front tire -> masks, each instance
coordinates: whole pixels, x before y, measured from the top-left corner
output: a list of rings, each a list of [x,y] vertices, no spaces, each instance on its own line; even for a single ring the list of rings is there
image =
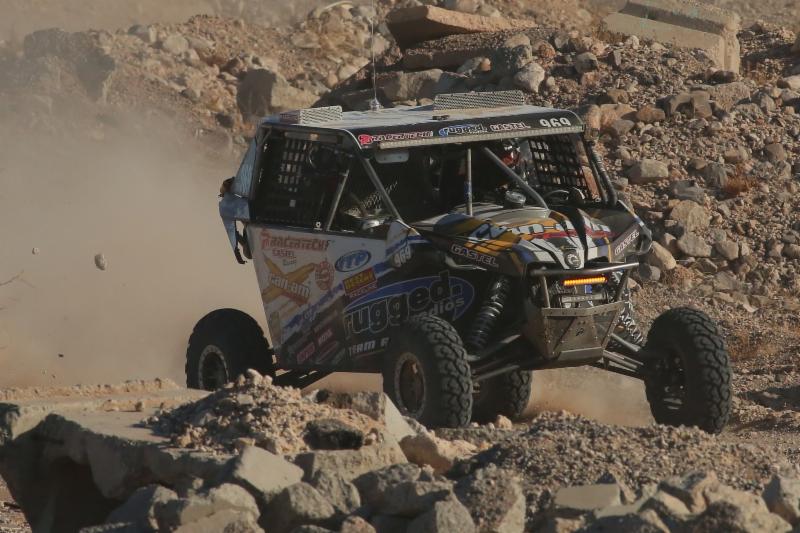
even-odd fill
[[[647,398],[656,422],[669,425],[695,426],[709,433],[720,433],[728,422],[731,410],[731,368],[728,354],[715,322],[701,311],[689,308],[676,308],[667,311],[658,317],[652,325],[644,350],[650,358],[645,383]]]
[[[274,372],[272,365],[272,353],[259,324],[251,317],[245,313],[234,309],[219,309],[208,314],[197,323],[189,340],[187,351],[185,368],[188,387],[212,391],[220,388],[250,368],[269,374]]]
[[[524,412],[529,402],[531,394],[532,371],[524,371],[520,370],[510,372],[479,382],[476,386],[477,390],[474,396],[472,420],[479,423],[493,422],[499,414],[505,416],[512,420],[518,419]]]
[[[383,386],[385,392],[403,414],[415,419],[427,427],[464,427],[471,421],[473,388],[470,367],[467,361],[467,352],[459,335],[452,325],[440,318],[429,315],[420,315],[411,318],[392,338],[383,369]]]

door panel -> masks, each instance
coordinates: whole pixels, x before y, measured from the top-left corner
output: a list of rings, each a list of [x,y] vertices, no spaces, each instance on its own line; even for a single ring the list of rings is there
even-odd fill
[[[401,223],[393,222],[389,228],[387,238],[349,234],[284,228],[252,224],[248,226],[247,233],[266,314],[269,331],[281,368],[299,367],[318,368],[333,366],[343,369],[349,367],[353,357],[360,355],[358,346],[351,347],[345,324],[345,310],[348,302],[361,298],[377,288],[381,279],[405,262],[410,254],[408,240],[420,238],[415,231]],[[382,347],[368,343],[373,352]]]

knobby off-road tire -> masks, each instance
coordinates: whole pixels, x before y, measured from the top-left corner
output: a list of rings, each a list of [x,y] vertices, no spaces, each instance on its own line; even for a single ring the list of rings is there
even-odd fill
[[[472,412],[473,390],[470,366],[467,361],[467,352],[457,331],[446,320],[430,315],[419,315],[411,319],[393,335],[383,368],[383,389],[402,413],[415,419],[427,427],[464,427],[470,422]]]
[[[499,414],[505,416],[512,420],[519,418],[529,403],[531,393],[532,371],[514,371],[476,383],[477,390],[473,399],[473,411],[472,420],[479,423],[493,422]]]
[[[185,368],[188,387],[197,389],[214,390],[233,380],[251,367],[263,373],[272,373],[272,353],[259,324],[251,317],[245,313],[234,309],[219,309],[208,314],[197,323],[189,340]]]
[[[716,324],[705,314],[692,308],[676,308],[665,312],[656,319],[651,327],[645,349],[649,359],[647,365],[650,372],[645,378],[646,394],[655,420],[661,424],[695,426],[709,433],[720,433],[728,422],[731,409],[731,370],[729,357]]]

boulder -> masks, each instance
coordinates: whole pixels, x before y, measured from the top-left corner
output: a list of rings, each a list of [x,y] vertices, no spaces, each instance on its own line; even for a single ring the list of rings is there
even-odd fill
[[[415,435],[406,437],[399,443],[408,461],[420,465],[429,465],[438,473],[444,473],[451,469],[457,459],[464,458],[477,452],[477,448],[469,442],[457,440],[451,441],[439,438],[429,431]]]
[[[678,248],[684,255],[697,258],[710,257],[712,250],[711,246],[707,244],[703,238],[692,232],[687,232],[677,240],[677,244]]]
[[[293,462],[304,471],[304,479],[311,480],[319,471],[334,471],[348,481],[353,479],[367,472],[394,464],[407,462],[406,458],[399,446],[394,441],[384,441],[365,446],[358,450],[327,450],[299,453]]]
[[[627,176],[631,183],[636,184],[646,184],[666,179],[669,175],[669,170],[666,164],[657,160],[649,159],[643,159],[633,164],[627,171]]]
[[[604,19],[605,29],[612,33],[635,36],[681,47],[703,49],[720,68],[738,73],[740,66],[740,47],[737,35],[740,28],[740,17],[735,13],[705,4],[699,4],[686,0],[629,0],[619,12],[610,15]]]
[[[692,513],[698,513],[704,511],[706,504],[704,493],[706,490],[715,489],[719,484],[716,474],[713,472],[697,472],[684,477],[675,477],[662,481],[659,485],[659,489],[680,499]]]
[[[279,456],[271,453],[261,448],[251,446],[245,448],[240,455],[231,460],[222,480],[232,483],[235,483],[245,488],[263,504],[267,503],[277,494],[289,486],[301,481],[303,474],[303,470]]]
[[[782,78],[778,82],[778,87],[785,88],[794,91],[800,91],[800,74],[794,75]]]
[[[735,82],[715,85],[708,88],[708,91],[712,99],[719,108],[728,112],[732,110],[734,106],[750,98],[750,89],[747,83],[741,82]]]
[[[661,109],[651,105],[646,105],[637,111],[636,115],[636,119],[641,122],[648,124],[659,122],[663,122],[666,118],[665,112]]]
[[[171,530],[184,526],[225,511],[231,512],[243,517],[257,518],[259,514],[259,509],[254,498],[242,487],[230,484],[224,484],[205,493],[193,495],[185,498],[168,500],[157,505],[155,509],[155,516],[160,529]]]
[[[240,111],[245,120],[250,120],[283,111],[308,108],[318,99],[315,94],[293,87],[280,73],[265,69],[255,69],[248,72],[238,87],[237,96],[237,104]]]
[[[526,500],[519,481],[516,475],[509,471],[491,465],[474,472],[458,481],[455,487],[455,493],[457,497],[469,510],[474,522],[480,531],[494,531],[504,533],[519,533],[524,530],[525,524]]]
[[[251,515],[245,514],[230,510],[225,510],[189,523],[181,525],[174,529],[172,533],[217,533],[221,532],[230,533],[265,533],[262,529]]]
[[[597,70],[599,66],[599,61],[595,54],[587,51],[576,56],[574,63],[575,70],[580,74]]]
[[[271,533],[288,533],[298,526],[305,524],[319,525],[324,526],[330,523],[336,513],[335,509],[320,492],[308,483],[302,482],[287,487],[270,502],[260,520],[261,525]]]
[[[436,502],[444,499],[452,494],[452,483],[443,481],[405,481],[390,487],[386,490],[382,505],[377,509],[383,513],[392,515],[412,517],[422,513]]]
[[[780,475],[775,475],[765,488],[762,496],[769,510],[778,515],[794,526],[800,525],[800,480],[788,478]]]
[[[48,29],[34,32],[24,37],[23,46],[25,58],[32,61],[56,58],[62,61],[65,66],[77,76],[89,97],[97,101],[105,101],[107,91],[116,68],[116,61],[100,47],[88,33],[69,33],[59,29]]]
[[[419,467],[413,464],[406,463],[404,464],[398,464],[368,472],[354,479],[353,483],[358,489],[360,493],[362,501],[366,504],[374,508],[381,508],[384,504],[387,492],[389,488],[400,483],[417,481],[420,477],[421,471]]]
[[[708,228],[710,224],[710,215],[705,208],[690,200],[682,200],[675,205],[670,213],[669,218],[676,221],[687,231],[694,231]]]
[[[383,424],[388,435],[398,442],[406,436],[415,434],[401,413],[385,393],[379,392],[360,391],[348,393],[331,393],[325,398],[324,403],[343,409],[352,409],[373,419]]]
[[[161,43],[161,48],[168,53],[175,55],[179,55],[189,50],[189,42],[185,37],[179,34],[171,34],[164,39]]]
[[[669,271],[677,267],[677,262],[669,250],[668,250],[655,241],[652,245],[651,250],[646,259],[648,263],[662,271]]]
[[[476,528],[468,510],[457,499],[451,498],[447,500],[436,502],[431,509],[420,515],[409,524],[408,530],[417,533],[448,533],[452,532],[465,533],[474,533]]]
[[[398,101],[413,100],[421,98],[432,98],[435,94],[435,89],[444,72],[439,69],[430,69],[418,72],[406,72],[398,71],[393,73],[389,76],[380,80],[379,86],[387,97],[392,101]]]
[[[331,503],[339,514],[347,515],[355,511],[361,504],[361,499],[358,490],[355,485],[339,476],[334,472],[318,472],[316,476],[309,483],[321,493],[325,495],[326,499]]]
[[[539,88],[546,77],[546,73],[542,66],[535,61],[531,61],[514,75],[514,84],[523,90],[535,94],[539,92]]]
[[[346,518],[343,522],[338,533],[377,533],[375,528],[363,518],[359,516],[353,515]],[[296,533],[296,529],[293,533]]]
[[[364,442],[364,435],[362,431],[338,419],[330,418],[308,421],[304,436],[304,440],[312,449],[321,450],[360,449]]]
[[[175,492],[159,485],[149,485],[139,489],[132,494],[125,503],[116,509],[108,516],[107,523],[131,523],[143,529],[158,529],[155,511],[156,507],[178,498]]]
[[[427,5],[421,5],[412,7],[394,9],[387,16],[386,24],[401,49],[405,49],[417,43],[451,35],[519,30],[535,27],[535,21],[513,20],[497,17],[488,17],[458,12]]]
[[[728,240],[722,240],[724,241],[719,241],[714,244],[714,250],[722,257],[728,261],[732,261],[736,260],[739,256],[739,245],[735,242]]]

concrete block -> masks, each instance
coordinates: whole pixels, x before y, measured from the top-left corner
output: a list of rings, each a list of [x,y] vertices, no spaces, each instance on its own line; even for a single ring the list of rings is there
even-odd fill
[[[630,0],[619,12],[609,15],[604,21],[605,27],[609,32],[625,35],[635,35],[639,37],[686,48],[699,48],[705,50],[719,68],[739,73],[740,64],[740,46],[736,35],[740,28],[740,17],[735,13],[711,6],[688,0]]]
[[[413,7],[394,9],[387,17],[387,26],[402,50],[418,43],[450,35],[517,30],[534,27],[536,22],[528,20],[510,20],[502,18],[489,17],[452,11],[432,6],[421,5]]]

